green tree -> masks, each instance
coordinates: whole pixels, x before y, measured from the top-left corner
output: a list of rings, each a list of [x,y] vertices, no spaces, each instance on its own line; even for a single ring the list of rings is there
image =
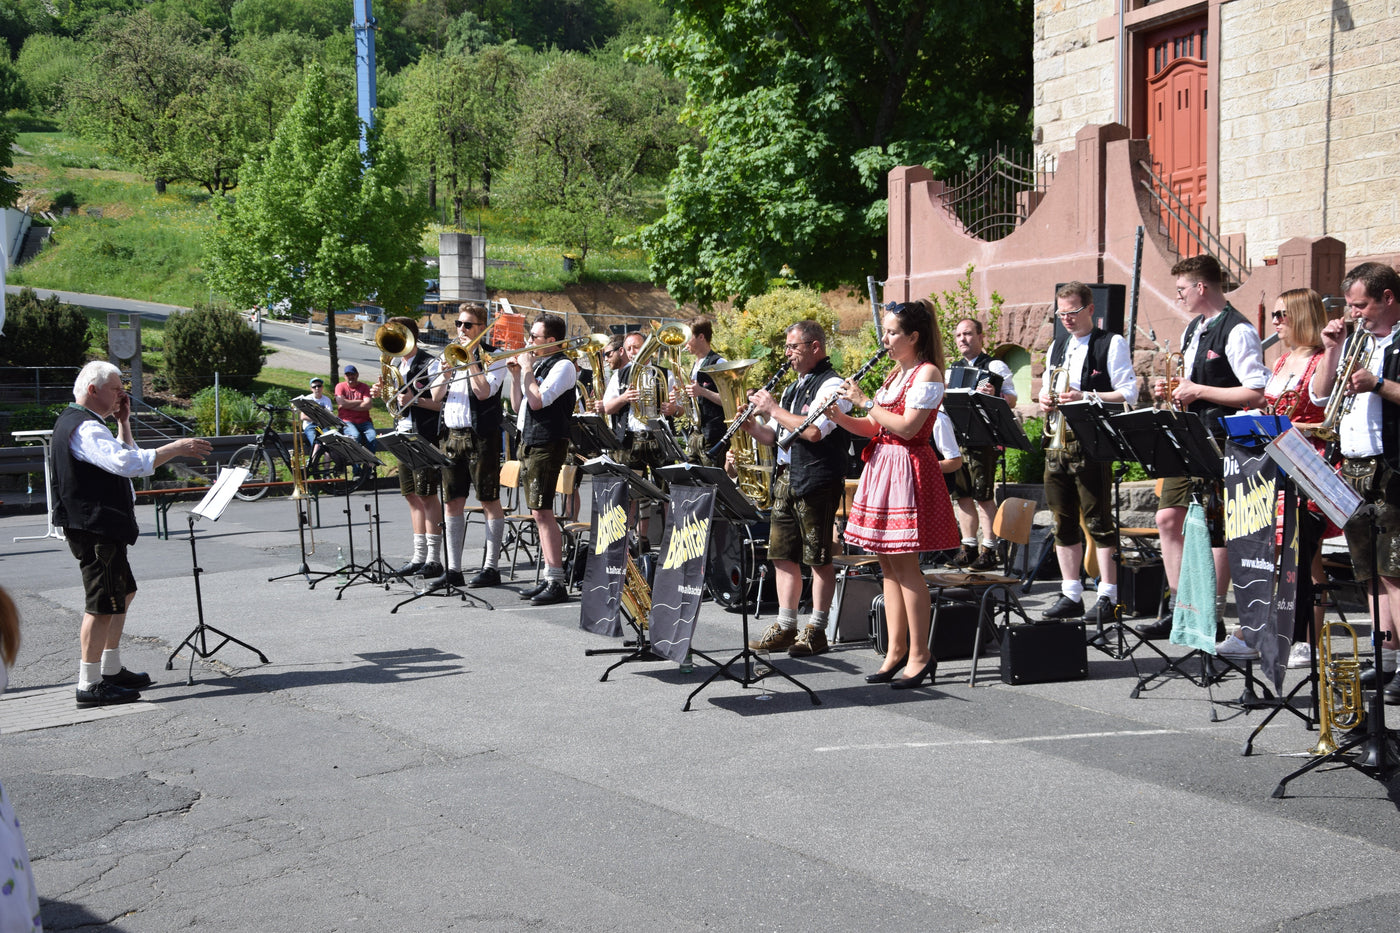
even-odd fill
[[[234,188],[245,145],[237,103],[246,74],[243,65],[227,55],[221,42],[193,19],[178,13],[160,21],[147,9],[105,23],[111,34],[92,46],[92,63],[68,91],[68,114],[81,134],[100,142],[116,155],[132,163],[161,190],[164,181],[184,178],[197,182],[213,194]]]
[[[309,65],[302,90],[278,127],[265,156],[247,165],[238,195],[223,202],[209,242],[210,279],[214,286],[241,304],[289,302],[294,313],[308,313],[313,309],[331,312],[372,296],[393,315],[415,307],[422,294],[422,266],[417,254],[425,222],[421,207],[411,204],[401,190],[407,167],[397,149],[372,132],[367,161],[360,155],[358,122],[349,88],[335,89],[318,64]],[[331,381],[338,379],[338,353],[334,326],[327,327]]]
[[[58,114],[63,108],[66,90],[87,68],[89,56],[78,41],[64,36],[44,34],[34,34],[27,38],[14,64],[24,81],[29,95],[29,107],[36,113]]]
[[[63,303],[55,294],[41,300],[32,288],[22,288],[18,295],[7,299],[4,338],[0,340],[0,361],[9,366],[69,366],[77,368],[83,365],[88,345],[88,319],[77,306]]]
[[[493,47],[473,55],[441,55],[431,52],[398,76],[399,102],[385,114],[385,130],[429,181],[429,203],[436,203],[439,180],[453,204],[454,223],[462,226],[464,205],[469,198],[488,204],[495,171],[508,160],[512,131],[518,111],[517,96],[527,68],[524,54],[512,44]]]
[[[617,236],[634,229],[644,209],[638,194],[639,181],[662,174],[671,166],[678,141],[674,117],[679,101],[679,88],[651,69],[636,67],[613,56],[559,55],[534,74],[523,90],[510,169],[507,174],[507,200],[519,211],[528,211],[539,218],[542,231],[552,242],[577,252],[582,262],[595,246],[611,244]]]
[[[784,264],[800,279],[821,287],[855,281],[884,266],[884,178],[896,164],[927,164],[939,175],[960,168],[995,142],[1021,143],[1029,140],[1031,5],[1027,0],[871,0],[858,4],[833,0],[754,0],[741,6],[721,0],[677,0],[672,34],[645,42],[640,53],[687,83],[686,121],[702,133],[706,146],[684,148],[667,187],[667,213],[644,230],[640,240],[650,253],[654,278],[681,301],[710,302],[759,294]]]

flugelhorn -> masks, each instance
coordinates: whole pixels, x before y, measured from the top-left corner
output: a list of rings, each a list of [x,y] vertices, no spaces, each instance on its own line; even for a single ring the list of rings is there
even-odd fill
[[[834,396],[819,404],[814,399],[807,416],[802,423],[793,431],[778,439],[777,446],[784,451],[788,450],[806,429],[816,423],[835,400]],[[857,382],[863,377],[888,354],[888,347],[881,347],[879,351],[875,354],[844,382]]]
[[[1299,428],[1314,437],[1328,443],[1336,441],[1339,436],[1338,423],[1349,411],[1356,398],[1356,394],[1348,394],[1347,389],[1352,375],[1362,363],[1363,359],[1369,362],[1375,343],[1375,337],[1359,325],[1353,333],[1345,355],[1339,365],[1335,381],[1325,409],[1323,420],[1316,425]]]
[[[1354,629],[1345,622],[1331,622],[1322,626],[1318,638],[1317,652],[1319,717],[1319,738],[1317,744],[1308,752],[1313,755],[1329,755],[1338,749],[1333,732],[1353,730],[1362,723],[1365,713],[1360,675],[1360,664],[1357,658],[1358,638]],[[1352,641],[1352,656],[1338,658],[1333,655],[1330,644],[1332,628],[1339,628],[1350,634]]]
[[[1060,396],[1069,389],[1069,370],[1063,366],[1050,369],[1046,375],[1046,383],[1053,408],[1044,416],[1042,434],[1045,450],[1062,450],[1067,444],[1066,425],[1063,413],[1059,410]]]

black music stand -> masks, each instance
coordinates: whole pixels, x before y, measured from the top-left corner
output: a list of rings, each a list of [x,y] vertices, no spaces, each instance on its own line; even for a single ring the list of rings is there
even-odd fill
[[[1147,409],[1140,409],[1114,416],[1112,425],[1151,478],[1193,476],[1218,480],[1223,478],[1222,453],[1197,413]],[[1214,672],[1211,666],[1212,657],[1199,649],[1193,649],[1178,659],[1169,656],[1151,640],[1141,639],[1128,654],[1138,678],[1129,698],[1139,698],[1141,691],[1153,681],[1165,677],[1172,672],[1203,688],[1223,676]],[[1159,656],[1166,666],[1158,672],[1144,675],[1139,669],[1133,651],[1144,645]],[[1181,667],[1192,659],[1199,659],[1201,671],[1199,677]]]
[[[741,650],[722,664],[702,651],[692,648],[692,653],[716,666],[716,670],[688,696],[682,711],[689,711],[693,699],[721,675],[746,688],[775,673],[806,692],[814,705],[821,704],[817,694],[792,676],[776,667],[768,660],[749,647],[748,598],[743,598],[741,612]],[[660,468],[657,472],[671,483],[715,486],[717,491],[715,510],[719,520],[732,524],[748,524],[760,519],[760,513],[742,493],[724,470],[714,467],[685,463]],[[737,676],[729,670],[730,666],[743,659],[742,674]],[[747,580],[740,580],[740,593],[747,592]],[[756,674],[754,664],[761,664],[766,670]],[[744,575],[744,566],[740,561],[740,575]]]
[[[583,462],[578,469],[591,476],[611,476],[623,479],[628,484],[630,497],[641,506],[644,501],[666,502],[670,498],[658,487],[630,468],[613,460],[606,454]],[[607,668],[600,678],[600,682],[605,682],[613,671],[625,664],[640,662],[664,662],[668,660],[651,652],[645,620],[632,618],[623,612],[636,637],[631,641],[624,640],[621,648],[595,648],[585,649],[585,657],[605,655],[623,655],[620,659]],[[593,517],[596,535],[596,512]]]
[[[618,448],[617,436],[604,417],[595,413],[577,413],[573,416],[571,438],[578,454],[586,458],[598,457]]]
[[[677,443],[675,437],[668,423],[659,417],[648,420],[648,431],[657,441],[663,461],[674,463],[685,462],[685,456],[684,452]]]
[[[1096,462],[1136,462],[1137,455],[1114,419],[1124,413],[1122,404],[1090,400],[1063,405],[1060,409],[1087,459]],[[1114,604],[1113,620],[1107,632],[1100,617],[1097,621],[1096,631],[1088,638],[1088,645],[1115,659],[1127,658],[1144,641],[1136,633],[1127,628],[1123,621],[1123,607],[1121,599]],[[1114,495],[1114,525],[1121,528],[1121,481],[1127,467],[1121,467],[1113,471]],[[1113,555],[1119,581],[1122,577],[1122,550],[1120,542]],[[1093,546],[1091,541],[1086,539],[1085,548]],[[1128,638],[1136,639],[1136,644],[1129,645]]]
[[[451,461],[429,441],[413,431],[391,432],[378,436],[377,442],[397,458],[400,464],[415,472],[428,469],[440,469],[451,466]],[[405,579],[394,570],[389,570],[389,575],[402,580]]]
[[[201,500],[188,514],[189,539],[197,609],[197,625],[170,654],[165,665],[167,671],[173,669],[173,660],[182,648],[188,647],[191,653],[186,683],[193,685],[192,671],[194,658],[204,659],[212,656],[226,644],[232,642],[256,654],[262,663],[268,663],[267,657],[259,650],[247,643],[221,630],[206,624],[203,611],[200,575],[203,571],[198,563],[194,527],[196,518],[207,517],[216,522],[249,473],[244,467],[222,470],[215,482]],[[222,640],[210,648],[207,642],[210,632]]]
[[[299,412],[307,417],[310,422],[322,432],[343,432],[346,426],[344,421],[334,414],[332,410],[328,409],[309,398],[303,397],[292,398],[291,403]]]

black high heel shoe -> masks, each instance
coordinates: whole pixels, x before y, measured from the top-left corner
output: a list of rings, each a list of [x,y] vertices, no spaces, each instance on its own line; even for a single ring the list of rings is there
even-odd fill
[[[892,681],[895,676],[905,665],[907,661],[907,655],[897,662],[891,669],[870,674],[865,676],[865,681],[871,684],[886,683]]]
[[[896,690],[913,689],[920,686],[926,676],[932,685],[934,679],[938,662],[936,658],[932,658],[924,668],[914,676],[894,679],[891,683],[891,688]]]

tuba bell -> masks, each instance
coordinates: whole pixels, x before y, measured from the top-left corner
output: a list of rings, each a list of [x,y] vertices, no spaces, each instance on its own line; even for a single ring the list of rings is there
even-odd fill
[[[737,484],[743,494],[761,511],[771,507],[771,482],[775,461],[774,447],[758,443],[748,432],[739,431],[733,434],[731,446],[738,472]],[[732,422],[746,404],[745,377],[758,359],[747,359],[717,364],[700,370],[714,378],[727,422]]]
[[[395,359],[411,356],[416,350],[417,344],[416,337],[406,326],[390,320],[377,328],[374,338],[375,345],[381,352],[381,382],[385,388],[385,398],[386,408],[396,422],[400,417],[396,398],[404,388],[405,384],[403,377],[392,364]]]
[[[664,378],[659,379],[656,358],[665,353],[669,361],[667,367],[678,365],[679,350],[689,338],[689,330],[684,324],[670,323],[663,326],[653,321],[653,329],[633,360],[629,383],[629,388],[638,390],[638,398],[634,405],[633,416],[644,423],[661,416],[661,407],[669,395]]]

